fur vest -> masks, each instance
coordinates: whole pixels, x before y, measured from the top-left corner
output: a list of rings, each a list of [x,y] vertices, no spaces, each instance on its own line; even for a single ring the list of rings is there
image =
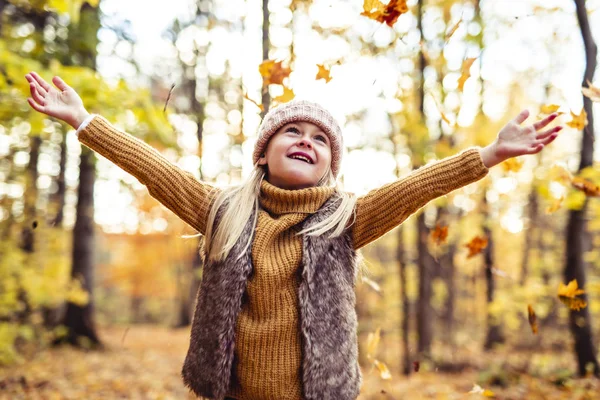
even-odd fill
[[[362,378],[358,362],[357,325],[354,288],[357,270],[356,253],[352,245],[349,230],[337,238],[329,239],[326,234],[318,236],[303,236],[303,257],[298,273],[301,280],[299,290],[299,324],[302,336],[302,383],[303,397],[307,400],[354,400],[358,396]],[[243,252],[243,248],[254,230],[250,217],[241,236],[223,262],[207,262],[204,266],[203,277],[198,293],[191,331],[190,343],[182,371],[183,382],[197,395],[217,400],[223,400],[230,386],[234,354],[236,324],[247,282],[253,271],[251,256],[251,245]],[[334,195],[321,208],[298,225],[302,229],[324,220],[335,211],[340,200]],[[219,209],[216,224],[222,214]]]

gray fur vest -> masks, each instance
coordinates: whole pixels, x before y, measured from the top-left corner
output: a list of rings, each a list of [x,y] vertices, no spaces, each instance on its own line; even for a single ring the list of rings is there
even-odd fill
[[[347,231],[339,237],[328,240],[327,235],[315,236],[303,235],[303,255],[300,269],[299,306],[300,326],[302,337],[302,381],[303,397],[307,400],[354,400],[358,396],[362,378],[358,362],[357,323],[354,288],[357,270],[356,254],[351,242],[350,235]],[[190,343],[182,371],[183,382],[197,395],[218,400],[223,400],[230,386],[234,354],[236,324],[247,282],[253,271],[251,256],[251,246],[242,254],[243,247],[254,230],[251,217],[241,236],[224,262],[209,262],[205,264],[192,324]],[[339,202],[335,194],[321,208],[298,225],[302,229],[322,221],[334,212]],[[222,214],[220,209],[216,221]]]

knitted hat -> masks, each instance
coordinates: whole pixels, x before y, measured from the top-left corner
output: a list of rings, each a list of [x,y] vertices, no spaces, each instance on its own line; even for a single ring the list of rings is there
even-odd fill
[[[268,142],[272,135],[283,126],[288,123],[301,121],[313,123],[319,127],[328,137],[330,141],[331,151],[331,169],[334,176],[338,176],[343,150],[343,142],[341,128],[330,113],[319,104],[304,100],[294,100],[278,106],[270,110],[265,116],[259,128],[258,135],[253,154],[253,164],[257,163],[260,157],[264,152]]]

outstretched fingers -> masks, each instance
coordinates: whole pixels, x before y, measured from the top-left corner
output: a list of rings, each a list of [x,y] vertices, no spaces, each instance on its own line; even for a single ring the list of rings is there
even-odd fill
[[[553,134],[557,133],[564,128],[561,126],[557,126],[552,128],[541,132],[536,135],[536,140],[541,140],[546,138],[552,135]]]
[[[66,90],[70,87],[58,76],[55,76],[52,80],[56,87],[62,91]]]
[[[40,93],[40,87],[34,83],[30,83],[30,92],[32,97],[35,102],[42,106],[46,105],[45,104],[45,99],[46,93]]]
[[[522,111],[512,120],[518,125],[519,125],[525,121],[528,117],[529,115],[529,111],[526,109]]]
[[[44,113],[45,107],[40,105],[36,101],[31,98],[27,98],[27,100],[30,106],[35,110],[41,113]]]
[[[32,71],[30,74],[33,78],[36,83],[42,88],[43,88],[45,92],[46,92],[50,91],[51,87],[51,85],[44,80],[41,76],[36,73],[37,72]]]
[[[556,118],[558,115],[557,113],[553,113],[543,119],[533,124],[533,128],[534,127],[536,131],[543,128]]]

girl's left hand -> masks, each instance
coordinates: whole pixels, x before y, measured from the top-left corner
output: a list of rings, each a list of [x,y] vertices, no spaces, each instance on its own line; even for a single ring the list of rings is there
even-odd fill
[[[557,137],[558,133],[563,127],[559,125],[550,129],[540,131],[556,118],[559,114],[553,113],[541,120],[531,125],[525,126],[520,126],[529,116],[529,110],[524,110],[501,129],[495,141],[491,144],[481,150],[482,159],[485,165],[489,168],[502,162],[510,158],[528,154],[535,154],[540,152],[545,146],[549,144]]]

